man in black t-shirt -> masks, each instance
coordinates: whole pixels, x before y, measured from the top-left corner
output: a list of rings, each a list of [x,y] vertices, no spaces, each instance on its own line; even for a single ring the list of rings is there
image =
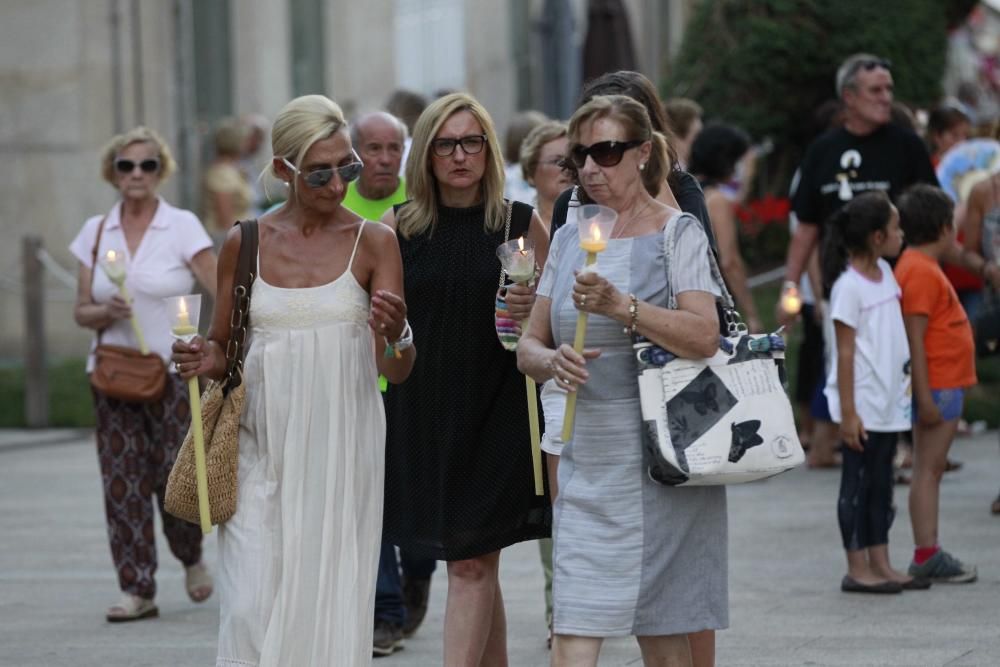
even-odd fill
[[[890,61],[868,54],[855,54],[846,59],[837,71],[836,88],[844,106],[844,124],[821,135],[809,146],[800,168],[801,179],[791,204],[800,222],[791,240],[786,263],[786,287],[798,285],[807,260],[820,239],[821,227],[832,214],[858,194],[872,190],[883,190],[894,200],[910,185],[920,182],[938,184],[928,152],[921,139],[910,130],[891,123],[893,84]],[[779,318],[787,323],[792,317],[779,309]]]

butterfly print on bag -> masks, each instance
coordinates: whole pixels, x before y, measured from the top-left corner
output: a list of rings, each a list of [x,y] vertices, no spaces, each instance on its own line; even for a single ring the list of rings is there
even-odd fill
[[[732,423],[731,427],[732,435],[731,445],[728,460],[733,463],[740,461],[748,449],[761,445],[764,442],[762,437],[758,434],[761,424],[761,420],[750,420],[739,423]]]
[[[737,404],[738,400],[729,390],[718,375],[709,368],[705,368],[687,385],[667,402],[666,407],[668,429],[679,467],[685,472],[690,472],[685,451],[714,426]]]

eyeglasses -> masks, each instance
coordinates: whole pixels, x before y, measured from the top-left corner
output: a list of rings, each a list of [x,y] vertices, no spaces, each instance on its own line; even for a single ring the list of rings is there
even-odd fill
[[[335,171],[344,183],[352,182],[359,177],[364,166],[357,154],[352,152],[356,161],[342,166],[319,169],[304,173],[293,165],[287,158],[281,158],[286,166],[297,174],[302,175],[304,180],[309,187],[314,189],[323,187],[330,183]]]
[[[155,173],[159,171],[160,167],[160,162],[158,158],[150,158],[138,162],[128,159],[120,158],[115,160],[114,165],[116,171],[122,174],[131,174],[137,166],[143,173]]]
[[[462,137],[458,139],[446,138],[434,139],[431,143],[434,154],[439,157],[447,157],[452,155],[455,151],[456,147],[460,146],[465,154],[472,155],[480,153],[486,144],[487,138],[485,134],[479,135],[470,135]]]
[[[604,167],[610,167],[618,165],[621,161],[626,150],[639,146],[644,143],[644,140],[622,141],[607,141],[595,143],[590,146],[575,145],[570,148],[570,158],[577,168],[583,168],[589,155],[597,165]]]
[[[558,167],[561,169],[566,169],[567,165],[567,160],[565,156],[557,156],[544,160],[540,160],[538,164],[541,165],[546,165]]]

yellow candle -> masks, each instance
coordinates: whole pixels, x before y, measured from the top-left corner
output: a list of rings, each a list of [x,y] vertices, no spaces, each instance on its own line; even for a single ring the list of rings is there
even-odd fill
[[[606,249],[607,244],[607,240],[602,237],[601,231],[597,223],[592,223],[590,229],[590,236],[580,242],[580,247],[589,254],[595,254],[601,252]],[[588,261],[588,264],[592,264],[592,261]]]
[[[112,249],[107,251],[102,266],[109,280],[118,286],[120,295],[127,303],[131,304],[131,298],[125,284],[126,275],[123,256]],[[148,354],[149,350],[138,322],[133,313],[129,320],[139,348],[142,354]]]
[[[175,327],[188,327],[191,325],[186,303],[182,296],[179,300],[178,305],[179,305]]]
[[[200,398],[200,391],[197,378],[193,377],[188,380],[189,395],[191,411],[191,422],[194,439],[196,474],[196,481],[198,496],[200,526],[204,534],[209,534],[212,530],[211,520],[208,497],[207,472]]]
[[[571,441],[574,427],[577,391],[567,392],[565,413],[562,434],[563,443]],[[583,352],[587,325],[587,315],[586,311],[579,311],[574,340],[574,350],[579,354]],[[581,247],[588,251],[585,266],[592,266],[596,261],[598,251],[587,250],[585,242],[581,242]],[[592,228],[592,234],[596,231],[596,241],[600,241],[600,233],[595,224]],[[601,247],[602,251],[606,246],[606,242]]]

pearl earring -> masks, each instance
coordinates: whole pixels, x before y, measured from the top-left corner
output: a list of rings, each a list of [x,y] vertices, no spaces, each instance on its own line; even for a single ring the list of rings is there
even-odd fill
[[[646,165],[644,164],[646,163],[643,163],[639,165],[639,167],[640,171],[644,170]]]

